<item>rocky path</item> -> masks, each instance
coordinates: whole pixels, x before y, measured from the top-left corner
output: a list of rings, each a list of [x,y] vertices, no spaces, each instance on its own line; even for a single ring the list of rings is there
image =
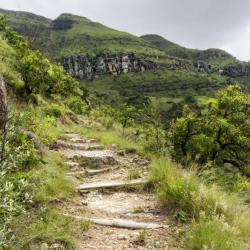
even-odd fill
[[[72,237],[79,243],[78,249],[114,250],[127,249],[178,249],[176,242],[176,235],[179,228],[172,216],[171,217],[167,211],[163,211],[157,204],[153,194],[147,192],[145,186],[148,170],[149,160],[138,156],[134,150],[118,150],[114,145],[109,148],[105,148],[94,139],[86,139],[77,134],[66,134],[70,141],[58,141],[57,146],[60,153],[64,155],[67,164],[70,170],[66,175],[76,184],[76,191],[70,201],[60,203],[59,208],[63,214],[77,221]]]

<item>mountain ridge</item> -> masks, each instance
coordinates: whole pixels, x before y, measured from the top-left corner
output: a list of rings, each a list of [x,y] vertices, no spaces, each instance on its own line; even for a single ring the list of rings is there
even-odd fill
[[[140,53],[145,52],[151,54],[157,55],[158,52],[161,56],[163,51],[167,55],[194,61],[207,59],[207,57],[202,54],[210,54],[213,56],[219,54],[223,54],[235,62],[244,62],[237,59],[227,52],[221,49],[211,48],[203,50],[187,48],[169,40],[159,35],[153,34],[147,34],[139,37],[128,32],[120,31],[91,20],[86,17],[69,13],[62,13],[54,19],[47,18],[36,14],[24,11],[16,11],[0,9],[0,13],[5,14],[10,21],[11,26],[18,32],[29,37],[30,35],[28,32],[20,31],[20,26],[26,21],[30,19],[38,21],[34,24],[39,26],[45,26],[49,29],[52,40],[59,36],[54,34],[55,33],[53,29],[55,27],[53,24],[60,21],[62,25],[64,21],[72,21],[76,22],[70,27],[66,25],[66,27],[75,30],[70,32],[65,29],[65,33],[70,33],[68,39],[67,34],[54,43],[58,45],[64,40],[75,38],[80,35],[85,35],[85,40],[90,41],[92,46],[95,47],[100,46],[102,50],[109,49],[113,46],[102,46],[98,40],[98,36],[96,33],[100,32],[99,37],[102,36],[102,39],[105,40],[105,36],[109,35],[114,46],[116,41],[124,51],[129,52],[136,52]],[[75,50],[71,48],[71,52],[80,52],[85,54],[93,51],[88,47],[83,49],[78,46]],[[63,50],[58,53],[62,56],[69,55],[68,51]],[[111,51],[118,51],[116,45],[115,48],[111,48]],[[46,53],[46,49],[41,46],[45,51],[46,55],[52,52]],[[75,33],[78,32],[78,36],[71,35]],[[35,49],[40,44],[38,41],[38,45],[35,45]],[[81,28],[77,27],[81,24]],[[130,46],[126,45],[130,42]],[[124,39],[124,45],[122,42]],[[214,60],[210,61],[214,63]],[[135,47],[133,51],[133,46]]]

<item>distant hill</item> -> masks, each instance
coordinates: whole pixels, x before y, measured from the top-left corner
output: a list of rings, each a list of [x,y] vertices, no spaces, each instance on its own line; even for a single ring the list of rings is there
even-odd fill
[[[113,68],[117,68],[116,66],[118,55],[125,53],[130,53],[145,57],[147,61],[152,62],[169,69],[184,69],[208,74],[215,73],[223,74],[232,78],[240,78],[240,80],[247,83],[250,75],[250,64],[245,62],[240,61],[225,51],[218,49],[209,49],[205,50],[189,49],[167,40],[161,36],[152,34],[139,37],[131,34],[113,29],[83,17],[66,13],[62,14],[54,20],[27,12],[11,11],[0,9],[0,13],[6,16],[11,27],[20,34],[27,37],[30,45],[32,48],[41,50],[44,54],[54,61],[61,62],[64,57],[68,58],[66,65],[69,72],[77,71],[74,75],[79,75],[79,70],[88,71],[89,62],[92,66],[92,71],[95,71],[98,63],[102,62],[102,57],[107,58],[113,62]],[[83,59],[86,61],[82,56],[87,56],[87,63],[79,62]]]
[[[194,61],[204,61],[211,64],[223,66],[233,63],[235,63],[239,62],[237,59],[225,51],[218,49],[211,49],[203,50],[191,49],[183,47],[177,44],[167,40],[164,38],[158,35],[152,34],[148,34],[150,35],[145,35],[141,36],[141,38],[148,42],[152,44],[152,46],[164,52],[169,55],[185,59],[188,59]]]
[[[58,59],[65,56],[84,54],[96,55],[100,52],[133,52],[139,54],[144,54],[150,56],[159,57],[166,56],[169,60],[168,56],[189,60],[193,62],[201,61],[218,66],[225,66],[241,62],[225,51],[218,49],[209,49],[205,50],[189,49],[167,40],[159,35],[152,34],[139,37],[131,34],[113,29],[83,17],[66,13],[62,14],[54,20],[31,13],[19,11],[12,11],[0,9],[0,14],[6,15],[10,22],[10,25],[19,33],[24,36],[28,37],[31,47],[42,50],[48,56],[53,59]]]
[[[164,53],[152,47],[150,43],[143,39],[125,32],[118,31],[105,26],[99,23],[90,20],[86,18],[70,14],[61,14],[57,19],[53,20],[29,13],[23,12],[8,11],[0,9],[0,14],[4,14],[10,21],[10,25],[20,34],[28,37],[31,46],[34,48],[40,49],[51,58],[59,58],[62,56],[66,56],[82,54],[95,54],[99,51],[122,52],[133,52],[152,55],[160,55]]]

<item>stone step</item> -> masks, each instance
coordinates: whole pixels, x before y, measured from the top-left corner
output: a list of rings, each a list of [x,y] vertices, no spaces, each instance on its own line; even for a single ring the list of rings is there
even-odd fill
[[[78,191],[82,191],[94,189],[112,188],[119,187],[124,187],[138,185],[143,185],[147,183],[147,181],[143,179],[137,179],[139,180],[123,181],[108,181],[92,183],[86,183],[79,186],[77,188]]]
[[[166,228],[169,226],[154,223],[150,223],[138,222],[132,220],[120,219],[115,218],[111,219],[101,218],[89,218],[73,215],[72,216],[70,215],[64,214],[65,216],[77,219],[78,220],[88,220],[93,223],[98,225],[114,227],[132,229],[151,229]]]
[[[64,141],[60,140],[58,140],[56,144],[56,147],[59,148],[65,149],[78,150],[98,150],[103,149],[103,146],[99,145],[100,144],[96,144],[90,145],[92,144],[76,143],[68,143]]]
[[[64,163],[71,168],[77,167],[80,165],[76,162],[70,161],[68,161]]]
[[[114,165],[118,163],[116,159],[114,158],[114,154],[109,150],[85,150],[87,151],[79,150],[66,150],[62,153],[70,160],[74,159],[76,157],[81,160],[88,161],[88,159],[91,161],[95,161],[99,163],[101,165]]]
[[[71,176],[75,176],[85,174],[90,175],[94,175],[102,173],[108,172],[112,169],[110,168],[103,168],[101,169],[86,169],[82,171],[74,171],[66,173],[66,175]]]

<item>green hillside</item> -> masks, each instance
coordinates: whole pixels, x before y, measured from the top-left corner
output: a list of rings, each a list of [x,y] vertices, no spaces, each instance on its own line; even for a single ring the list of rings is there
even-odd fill
[[[42,50],[45,54],[51,58],[59,58],[62,56],[67,56],[81,54],[95,54],[100,51],[119,52],[133,52],[152,55],[161,55],[164,53],[152,47],[147,41],[125,32],[118,31],[105,26],[99,23],[90,20],[84,17],[68,14],[63,14],[54,20],[47,19],[36,15],[24,12],[17,12],[0,10],[0,13],[4,14],[10,20],[10,24],[19,34],[26,36],[29,40],[32,47],[38,49]]]
[[[218,49],[211,49],[203,50],[191,49],[183,47],[177,44],[167,40],[159,35],[149,34],[150,35],[145,35],[140,37],[149,42],[156,48],[160,50],[165,52],[167,54],[173,56],[191,60],[195,62],[198,61],[204,61],[208,63],[220,66],[224,66],[232,63],[236,63],[239,62],[237,59],[225,51]]]

